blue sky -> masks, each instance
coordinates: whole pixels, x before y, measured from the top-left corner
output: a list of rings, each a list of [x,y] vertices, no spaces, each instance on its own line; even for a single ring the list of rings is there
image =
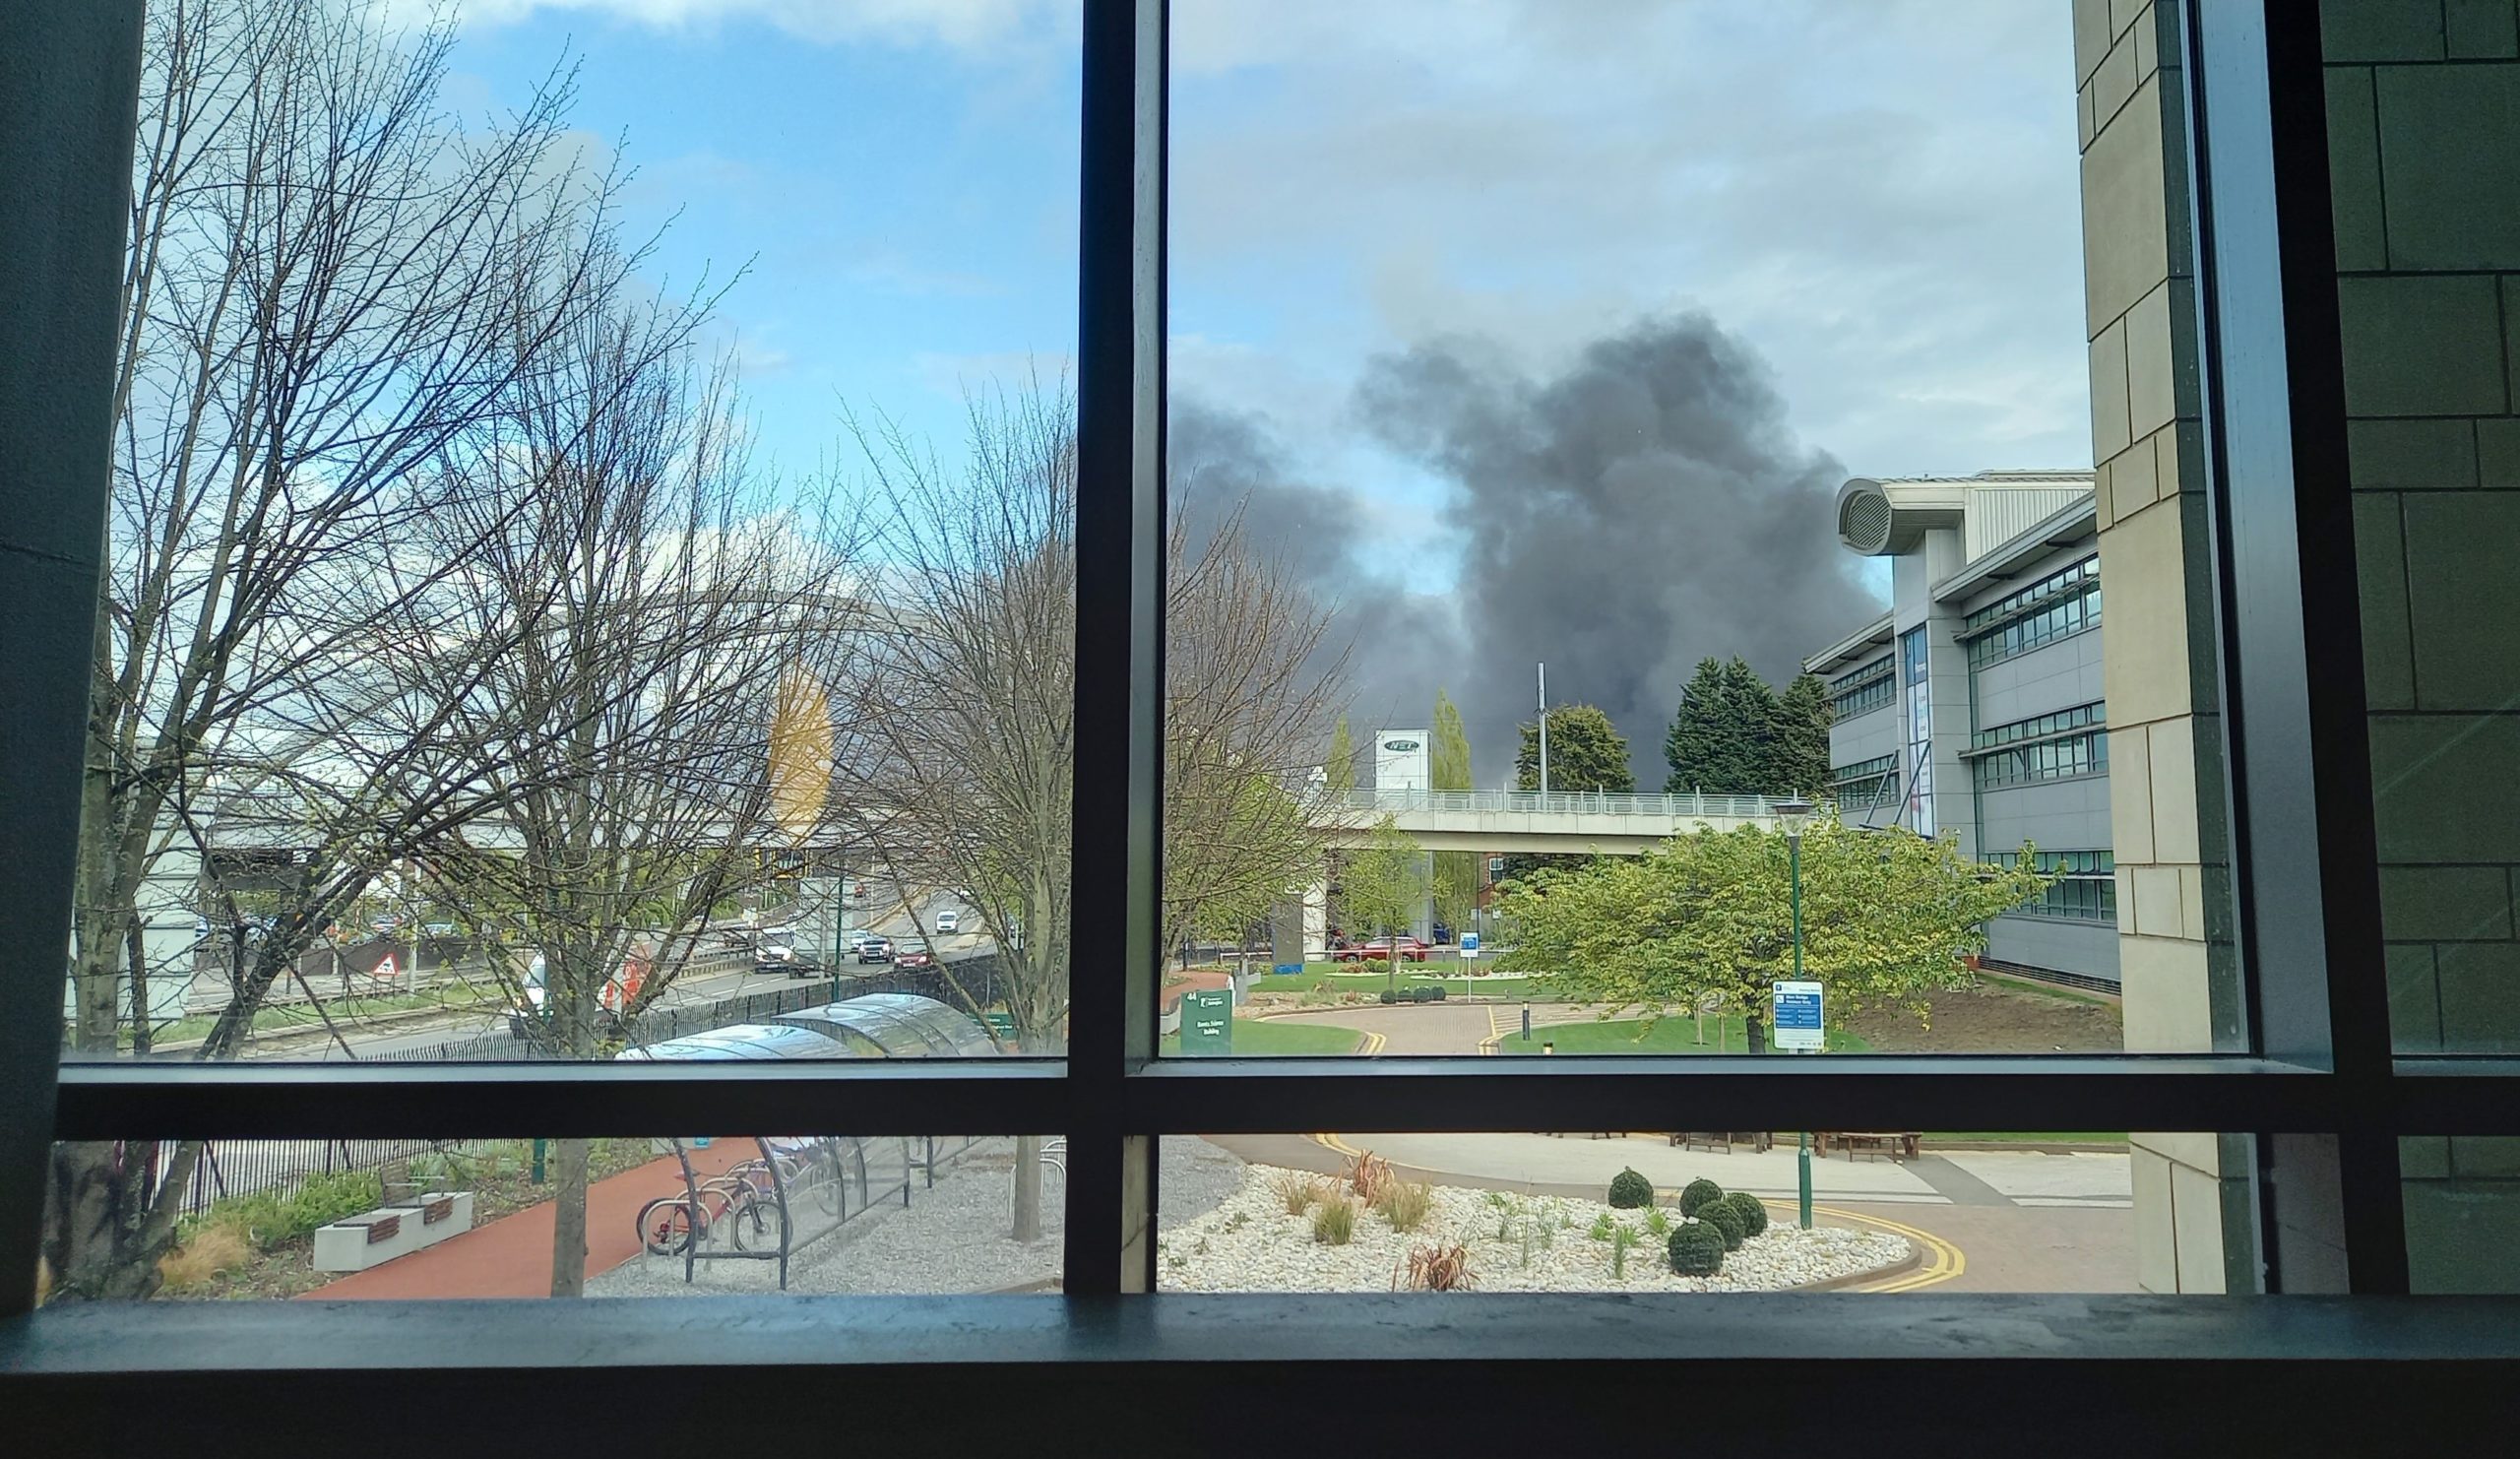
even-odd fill
[[[1445,488],[1356,431],[1348,393],[1368,356],[1448,333],[1477,332],[1540,371],[1594,336],[1655,311],[1701,307],[1768,359],[1800,437],[1864,475],[2086,464],[2068,6],[2021,3],[1463,0],[1437,5],[1181,0],[1176,9],[1173,321],[1175,387],[1271,420],[1312,473],[1389,501],[1404,532]],[[1074,340],[1075,22],[1057,0],[478,0],[465,9],[452,97],[470,111],[515,99],[564,54],[579,63],[578,126],[638,170],[628,201],[635,224],[670,227],[654,272],[671,286],[749,266],[722,308],[720,341],[738,349],[764,451],[784,472],[811,471],[838,439],[840,406],[883,412],[951,444],[965,386],[1064,367]]]

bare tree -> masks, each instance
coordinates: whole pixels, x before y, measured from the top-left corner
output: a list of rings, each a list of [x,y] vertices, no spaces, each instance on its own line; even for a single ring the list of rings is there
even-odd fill
[[[1323,654],[1331,612],[1296,581],[1282,556],[1262,552],[1249,538],[1239,502],[1221,503],[1222,519],[1204,533],[1192,533],[1194,482],[1174,491],[1175,523],[1167,558],[1163,902],[1165,946],[1178,946],[1193,929],[1237,937],[1323,869],[1331,793],[1313,774],[1326,755],[1324,732],[1343,689],[1345,651]]]
[[[467,468],[496,478],[435,524],[469,564],[420,597],[409,665],[419,701],[448,704],[446,778],[486,789],[501,809],[453,829],[450,851],[473,896],[489,892],[513,913],[545,966],[538,1037],[562,1057],[598,1057],[606,1042],[607,1014],[626,1026],[687,968],[712,907],[761,875],[763,848],[795,845],[818,828],[829,782],[829,708],[820,684],[847,643],[840,551],[817,516],[779,495],[749,469],[727,374],[695,369],[685,345],[691,316],[678,308],[615,306],[572,323],[548,368],[520,383],[512,410],[472,443]],[[583,1293],[588,1142],[558,1140],[552,1296]]]
[[[112,1056],[126,1022],[145,1029],[149,1005],[138,898],[153,873],[212,849],[201,808],[223,798],[220,765],[240,766],[267,805],[288,792],[290,752],[266,740],[375,619],[342,614],[343,589],[443,505],[429,465],[449,440],[498,406],[558,319],[518,340],[521,293],[574,299],[616,255],[593,248],[604,185],[579,175],[564,144],[565,82],[544,87],[498,129],[462,131],[439,112],[449,29],[393,32],[373,7],[318,0],[167,0],[151,8],[124,303],[108,567],[99,607],[74,926],[70,1046],[76,1055]],[[172,1229],[173,1205],[199,1150],[186,1146],[164,1172],[135,1170],[117,1145],[70,1144],[57,1155],[45,1247],[58,1298],[147,1295]],[[300,912],[271,929],[197,1056],[229,1057],[265,994],[325,923],[325,909],[354,897],[398,830],[331,783],[300,777],[305,801],[351,807],[321,837],[331,849],[301,888]]]
[[[952,472],[889,424],[851,422],[871,475],[875,615],[868,623],[869,650],[850,682],[837,766],[876,855],[902,879],[952,891],[970,904],[997,944],[992,989],[1010,1017],[1020,1051],[1051,1054],[1065,1049],[1071,959],[1078,950],[1070,915],[1076,605],[1074,416],[1069,395],[1039,386],[971,403],[965,468]],[[1319,864],[1310,779],[1333,681],[1306,673],[1326,621],[1279,564],[1254,554],[1230,503],[1217,529],[1194,543],[1186,533],[1174,541],[1166,828],[1167,941],[1207,911],[1246,920]],[[1039,1165],[1030,1139],[1018,1141],[1013,1229],[1019,1240],[1039,1232]],[[980,992],[940,962],[941,977],[976,1013]]]

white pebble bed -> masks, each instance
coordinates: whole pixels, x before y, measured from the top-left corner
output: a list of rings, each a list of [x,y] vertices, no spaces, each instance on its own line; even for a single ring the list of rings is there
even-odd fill
[[[1274,1185],[1282,1171],[1252,1165],[1240,1187],[1213,1210],[1166,1233],[1159,1239],[1159,1283],[1167,1290],[1208,1292],[1386,1291],[1407,1287],[1408,1255],[1414,1248],[1464,1244],[1477,1291],[1752,1292],[1785,1290],[1887,1268],[1909,1257],[1909,1241],[1886,1233],[1835,1227],[1798,1231],[1772,1206],[1769,1230],[1725,1255],[1722,1270],[1712,1277],[1683,1277],[1670,1270],[1666,1237],[1650,1233],[1645,1210],[1615,1211],[1597,1201],[1537,1195],[1497,1195],[1481,1190],[1435,1185],[1429,1215],[1415,1232],[1396,1232],[1382,1215],[1359,1207],[1349,1244],[1325,1244],[1314,1240],[1312,1217],[1289,1215]],[[1623,1277],[1612,1275],[1613,1244],[1588,1235],[1597,1218],[1604,1214],[1640,1232],[1625,1257]],[[1666,1206],[1664,1216],[1677,1225],[1677,1210]]]

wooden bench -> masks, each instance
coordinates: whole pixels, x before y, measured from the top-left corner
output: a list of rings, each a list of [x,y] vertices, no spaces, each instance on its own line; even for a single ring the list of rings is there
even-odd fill
[[[1837,1141],[1845,1151],[1850,1162],[1854,1161],[1858,1145],[1878,1148],[1896,1159],[1917,1159],[1920,1152],[1921,1132],[1814,1132],[1817,1153],[1826,1156],[1831,1140]]]
[[[1765,1152],[1774,1146],[1774,1135],[1770,1132],[1670,1132],[1667,1139],[1675,1147],[1690,1148],[1702,1144],[1712,1151],[1719,1146],[1729,1155],[1734,1143],[1747,1143],[1754,1152]]]

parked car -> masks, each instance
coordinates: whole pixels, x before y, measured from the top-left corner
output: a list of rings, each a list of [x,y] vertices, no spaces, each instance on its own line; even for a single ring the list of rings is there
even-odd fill
[[[1389,960],[1393,957],[1392,938],[1376,938],[1361,944],[1349,946],[1338,950],[1334,955],[1336,961],[1350,963],[1367,960]],[[1429,956],[1429,944],[1411,935],[1398,938],[1400,962],[1425,963]]]
[[[782,973],[791,978],[802,979],[817,976],[821,970],[808,945],[798,937],[796,929],[791,927],[773,927],[762,930],[756,947],[754,971],[758,973]]]
[[[1448,924],[1438,921],[1430,926],[1430,941],[1437,946],[1451,945],[1457,941],[1455,930]]]
[[[861,965],[891,963],[895,958],[894,946],[890,938],[877,934],[867,934],[860,937],[856,949],[856,961]]]
[[[934,924],[935,931],[941,935],[959,932],[960,919],[959,912],[950,910],[938,913]]]
[[[902,947],[894,958],[895,966],[904,969],[919,969],[932,968],[935,964],[935,958],[931,950],[922,945]]]
[[[423,936],[433,938],[449,938],[459,935],[460,930],[457,923],[449,921],[434,921],[422,924],[420,931]]]

